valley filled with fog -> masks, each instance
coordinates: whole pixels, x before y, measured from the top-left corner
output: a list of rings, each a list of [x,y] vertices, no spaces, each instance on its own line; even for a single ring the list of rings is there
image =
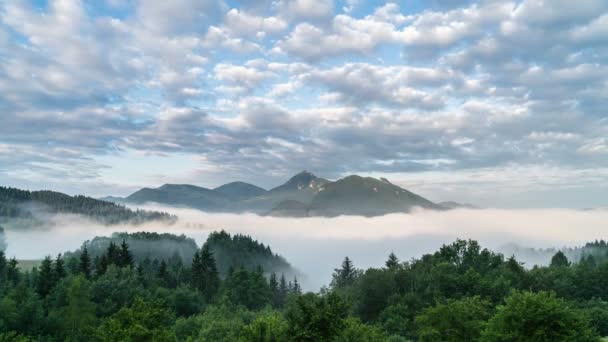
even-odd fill
[[[221,214],[147,204],[144,209],[161,211],[174,214],[179,218],[172,224],[154,222],[137,225],[121,224],[106,226],[79,216],[62,214],[49,217],[49,224],[44,228],[26,230],[18,229],[6,229],[7,255],[22,260],[38,260],[46,256],[78,249],[84,240],[89,240],[96,236],[108,236],[115,232],[131,232],[144,231],[182,234],[194,238],[200,246],[211,232],[221,230],[248,235],[271,247],[274,252],[283,256],[304,275],[301,280],[304,289],[315,290],[330,283],[332,273],[345,256],[349,256],[358,268],[377,267],[382,266],[391,250],[403,261],[436,251],[442,244],[452,242],[457,238],[478,240],[482,246],[509,256],[513,254],[527,266],[537,263],[547,263],[552,255],[533,258],[519,247],[540,248],[576,247],[605,236],[608,219],[608,210],[579,210],[557,209],[532,210],[460,209],[445,211],[418,210],[408,214],[392,214],[376,217],[343,216],[331,218],[314,217],[308,218],[287,218],[264,216],[253,214]]]

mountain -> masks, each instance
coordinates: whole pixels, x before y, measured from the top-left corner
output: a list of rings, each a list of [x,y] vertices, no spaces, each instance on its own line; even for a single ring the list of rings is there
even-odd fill
[[[263,195],[267,192],[267,190],[249,183],[237,181],[235,182],[228,183],[213,189],[215,191],[220,193],[224,195],[232,200],[243,200]]]
[[[175,220],[174,216],[160,212],[139,210],[135,211],[114,203],[99,200],[81,195],[71,196],[62,193],[51,191],[30,191],[4,187],[0,187],[0,221],[9,222],[20,227],[28,227],[42,225],[49,214],[79,214],[104,224],[132,223],[136,224],[154,220],[162,220],[170,222]]]
[[[184,206],[212,212],[251,212],[273,216],[301,217],[312,216],[360,215],[369,216],[383,215],[388,213],[407,212],[416,207],[440,210],[447,209],[392,183],[383,178],[377,179],[352,175],[333,182],[316,176],[308,171],[303,171],[290,178],[287,182],[267,191],[252,184],[241,182],[233,182],[211,189],[189,185],[166,184],[158,188],[144,188],[123,199],[128,203],[138,203],[153,202],[175,206]]]
[[[136,192],[125,198],[125,201],[131,203],[140,203],[153,202],[162,204],[166,204],[174,206],[184,206],[203,210],[214,211],[220,211],[230,206],[231,200],[228,196],[214,190],[187,184],[166,184],[158,188],[144,188]]]
[[[318,216],[356,215],[373,216],[399,212],[408,212],[415,207],[438,210],[442,208],[436,204],[422,197],[389,182],[383,178],[379,180],[375,178],[352,175],[330,183],[326,184],[323,191],[319,192],[313,199],[309,208],[309,216]]]
[[[266,214],[269,216],[286,217],[305,217],[309,216],[309,205],[303,203],[295,200],[283,200]]]
[[[471,204],[465,203],[460,203],[452,201],[446,201],[437,203],[439,205],[447,209],[477,209],[479,208]]]
[[[308,205],[312,201],[313,197],[323,189],[324,185],[329,183],[327,179],[320,178],[307,171],[303,171],[290,178],[287,182],[270,190],[262,195],[241,202],[239,206],[241,211],[251,211],[259,213],[267,213],[282,202],[288,200],[300,202]]]

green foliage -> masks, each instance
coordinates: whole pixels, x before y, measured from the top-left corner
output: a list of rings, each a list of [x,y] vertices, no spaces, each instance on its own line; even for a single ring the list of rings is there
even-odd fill
[[[474,341],[478,340],[487,320],[491,317],[490,303],[477,297],[469,297],[458,300],[448,300],[445,304],[439,303],[434,306],[423,309],[421,313],[415,318],[415,322],[418,327],[419,341],[443,341],[447,342],[470,341]]]
[[[192,286],[201,292],[204,297],[207,301],[211,301],[215,296],[219,290],[220,280],[215,259],[207,244],[205,244],[199,254],[198,250],[194,255],[191,271]]]
[[[555,294],[547,292],[541,292],[537,293],[517,291],[505,299],[505,304],[498,307],[496,315],[490,319],[482,337],[481,341],[565,341],[599,341],[599,338],[594,330],[590,327],[589,322],[584,315],[572,308],[563,300],[556,298]]]
[[[335,342],[382,342],[386,341],[387,337],[384,331],[378,327],[362,323],[358,318],[350,317],[344,320],[345,326],[333,340]]]
[[[264,276],[261,268],[255,271],[251,272],[241,267],[229,273],[224,283],[222,293],[231,303],[237,305],[242,305],[251,310],[259,309],[271,303],[271,293],[270,288]]]
[[[141,297],[137,297],[132,306],[123,308],[102,322],[97,332],[97,336],[103,341],[172,341],[176,340],[169,328],[173,325],[174,319],[172,312],[168,310],[158,303],[144,301]]]
[[[348,306],[340,296],[334,293],[319,296],[311,293],[309,293],[296,298],[295,302],[289,304],[287,308],[286,317],[288,324],[288,335],[295,341],[320,341],[330,341],[335,338],[342,332],[346,325],[345,320],[348,314]]]
[[[288,324],[284,317],[280,313],[272,311],[264,312],[252,322],[243,328],[239,341],[244,342],[272,342],[287,341],[289,340],[288,329]]]

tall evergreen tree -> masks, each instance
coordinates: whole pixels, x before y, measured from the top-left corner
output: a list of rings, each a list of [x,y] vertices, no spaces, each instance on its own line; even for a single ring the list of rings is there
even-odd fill
[[[302,293],[301,287],[297,279],[297,277],[294,277],[293,286],[292,294],[293,293],[297,295],[301,295]]]
[[[45,298],[51,291],[54,285],[54,278],[51,256],[45,257],[40,266],[39,269],[36,286],[36,290],[40,297]]]
[[[119,250],[115,243],[111,241],[108,247],[106,252],[108,265],[120,265],[120,259]]]
[[[388,269],[395,267],[399,265],[399,260],[395,254],[393,253],[395,252],[391,252],[389,255],[388,259],[385,264]]]
[[[132,267],[133,265],[133,256],[131,252],[129,250],[129,246],[123,238],[118,254],[119,264],[120,267]]]
[[[204,274],[204,280],[202,289],[203,293],[207,300],[209,300],[214,297],[218,290],[219,289],[220,281],[219,275],[216,264],[215,259],[207,244],[205,244],[201,250],[200,256],[200,260],[203,274]]]
[[[66,272],[65,263],[62,254],[60,254],[62,253],[58,254],[55,260],[54,267],[54,276],[56,281],[58,281],[63,278],[67,275],[67,270]]]
[[[91,276],[91,262],[90,258],[86,244],[83,247],[80,257],[79,268],[79,272],[82,273],[88,280]]]
[[[335,269],[332,280],[331,285],[332,288],[344,288],[352,285],[361,272],[355,268],[352,262],[347,255],[342,263],[341,268]]]
[[[283,306],[285,303],[285,301],[289,292],[289,287],[287,282],[284,273],[282,273],[279,282],[279,290],[278,288],[280,306]]]
[[[550,265],[552,267],[566,267],[570,265],[570,263],[565,255],[562,251],[559,251],[552,257]]]
[[[270,273],[269,282],[269,286],[271,293],[271,297],[272,305],[274,308],[278,308],[282,306],[279,289],[279,283],[275,272]]]

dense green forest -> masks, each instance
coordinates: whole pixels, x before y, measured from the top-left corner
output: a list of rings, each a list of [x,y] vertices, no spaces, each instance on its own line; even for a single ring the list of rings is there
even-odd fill
[[[166,213],[140,210],[132,210],[120,205],[83,196],[70,196],[62,193],[51,191],[29,191],[6,187],[0,187],[0,222],[17,221],[23,226],[40,225],[44,220],[39,219],[39,215],[60,213],[71,214],[79,214],[108,225],[122,223],[138,224],[146,221],[161,220],[169,222],[174,221],[175,217]]]
[[[213,234],[201,248],[196,248],[191,261],[187,263],[174,256],[167,260],[153,257],[138,258],[126,240],[133,241],[132,237],[123,234],[124,242],[116,243],[112,239],[99,256],[92,257],[85,243],[78,253],[45,258],[39,267],[27,272],[20,271],[17,260],[0,257],[0,341],[349,341],[599,341],[608,334],[608,263],[589,255],[574,264],[561,252],[555,253],[549,266],[526,269],[513,257],[508,258],[481,248],[477,242],[458,240],[418,259],[404,262],[391,252],[382,268],[358,269],[348,257],[336,268],[330,284],[316,293],[303,293],[298,281],[273,272],[266,272],[260,267],[249,269],[233,265],[223,276],[218,267],[230,253],[214,253],[210,247],[216,239],[239,246],[243,237],[220,233]],[[161,235],[141,233],[140,238],[160,239]],[[185,237],[164,237],[189,242]]]

